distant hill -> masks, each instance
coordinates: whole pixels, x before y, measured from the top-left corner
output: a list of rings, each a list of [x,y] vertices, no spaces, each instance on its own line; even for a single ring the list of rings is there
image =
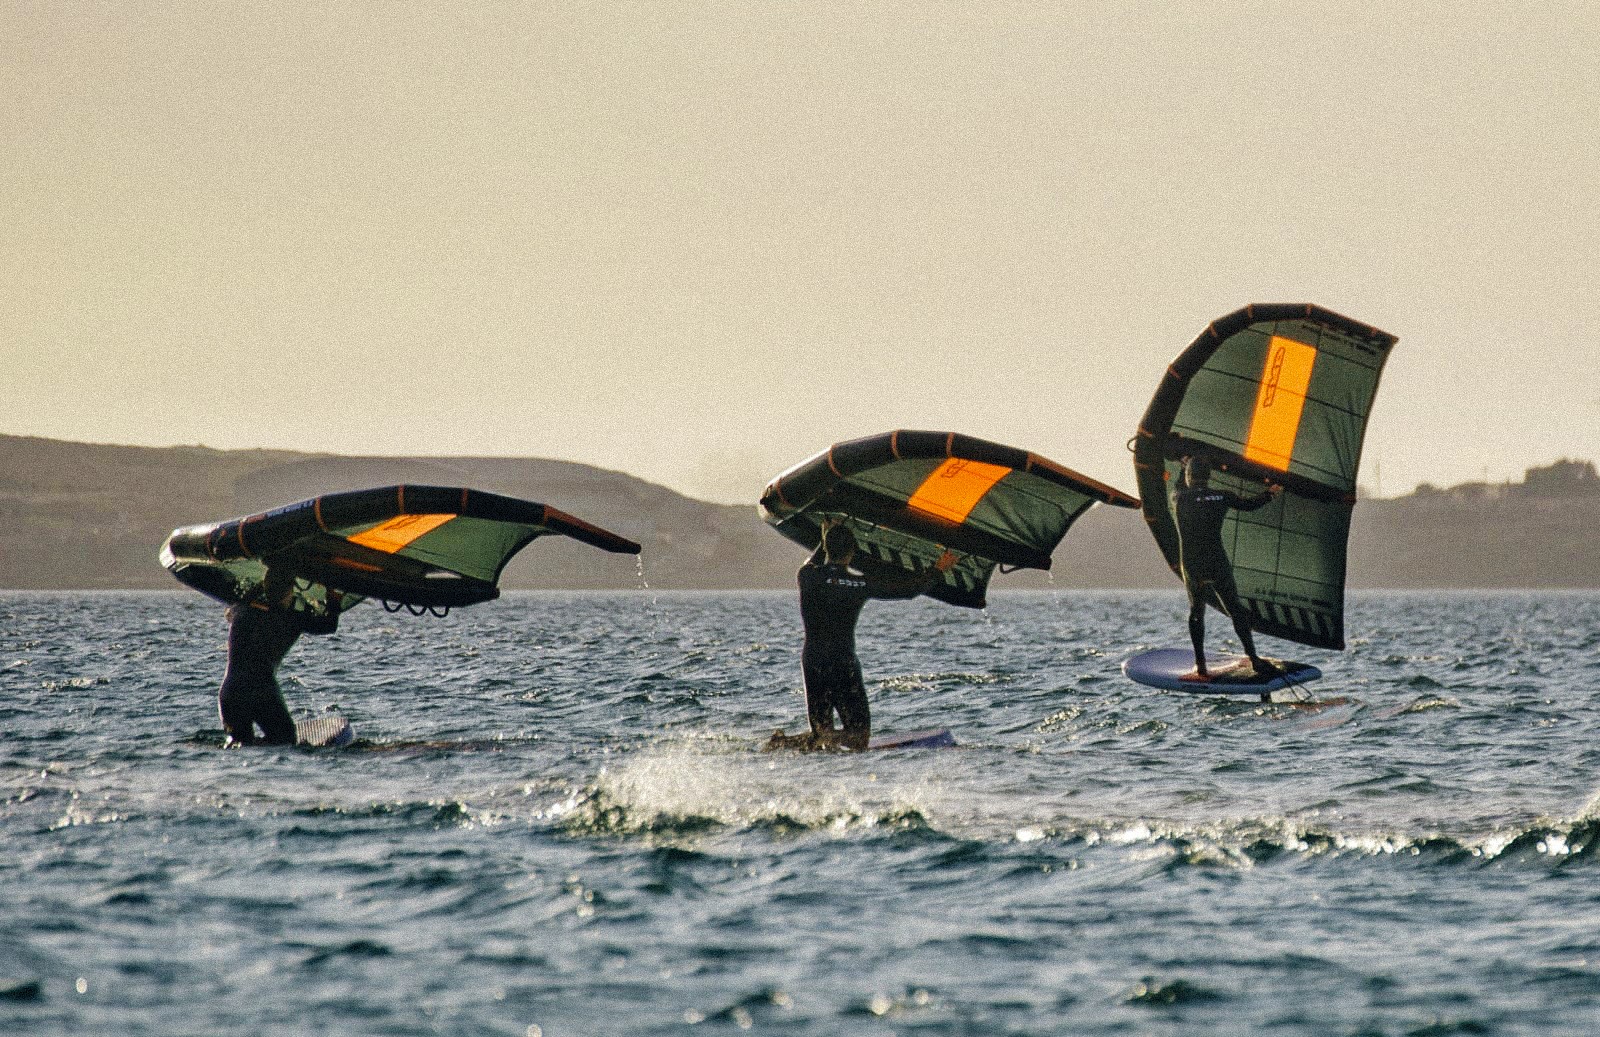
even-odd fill
[[[764,528],[754,509],[704,503],[621,473],[558,461],[491,458],[389,458],[318,455],[277,451],[223,451],[200,447],[150,448],[92,445],[0,435],[0,588],[173,588],[179,586],[155,560],[160,544],[176,526],[236,517],[329,492],[405,482],[468,486],[548,503],[642,543],[645,581],[659,588],[746,588],[792,584],[796,550]],[[600,552],[560,537],[548,537],[516,556],[502,580],[510,588],[634,588],[640,586],[639,559]]]
[[[1600,588],[1600,475],[1592,462],[1562,460],[1548,466],[1529,468],[1521,483],[1469,483],[1443,489],[1424,484],[1407,497],[1363,501],[1355,508],[1349,578],[1350,586],[1410,588],[1506,587]]]
[[[545,502],[637,540],[644,546],[644,579],[655,589],[791,588],[804,552],[766,528],[754,507],[705,503],[625,474],[573,463],[539,459],[353,457],[280,451],[223,451],[200,447],[150,448],[85,444],[0,435],[0,589],[177,588],[154,557],[163,539],[176,526],[233,517],[329,492],[402,482],[464,485]],[[1563,461],[1529,471],[1523,483],[1424,488],[1404,498],[1364,501],[1355,509],[1350,566],[1352,587],[1600,587],[1600,479],[1588,462]],[[1167,571],[1137,511],[1097,507],[1079,521],[1056,556],[1055,576],[1026,572],[996,577],[995,588],[1054,587],[1177,588],[1176,578]],[[518,555],[502,580],[507,588],[628,589],[640,586],[639,563],[552,536]]]

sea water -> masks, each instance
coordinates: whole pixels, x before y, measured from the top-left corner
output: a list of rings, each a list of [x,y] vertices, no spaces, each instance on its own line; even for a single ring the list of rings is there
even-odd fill
[[[363,741],[350,750],[222,749],[214,696],[225,658],[223,610],[194,593],[3,593],[0,607],[0,1034],[574,1034],[1586,1034],[1600,1028],[1600,593],[1352,594],[1344,653],[1262,645],[1322,667],[1311,706],[1222,701],[1145,689],[1120,677],[1125,655],[1187,639],[1178,593],[1058,592],[996,594],[984,614],[925,601],[870,604],[859,637],[877,731],[950,726],[956,748],[853,755],[760,754],[772,728],[801,725],[797,603],[789,593],[516,594],[436,620],[358,607],[334,637],[303,638],[281,670],[292,708],[345,713]],[[1214,616],[1213,648],[1232,633]]]

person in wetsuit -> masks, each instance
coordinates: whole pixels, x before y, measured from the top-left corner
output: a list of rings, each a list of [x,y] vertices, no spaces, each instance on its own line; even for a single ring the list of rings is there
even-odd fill
[[[901,576],[862,576],[848,570],[858,544],[846,526],[825,522],[821,544],[797,573],[804,636],[802,667],[810,731],[793,737],[776,731],[766,747],[812,749],[840,747],[856,750],[866,749],[870,738],[870,713],[860,665],[855,653],[855,630],[862,608],[868,599],[910,599],[929,590],[958,558],[948,550],[926,572]],[[842,727],[833,727],[835,713]]]
[[[1257,674],[1276,673],[1275,668],[1257,655],[1246,612],[1238,597],[1231,562],[1222,543],[1221,529],[1228,510],[1254,511],[1268,504],[1283,488],[1269,483],[1269,492],[1253,499],[1206,486],[1212,468],[1205,458],[1185,457],[1183,485],[1173,493],[1180,544],[1180,567],[1190,604],[1188,624],[1196,662],[1195,672],[1183,679],[1200,681],[1209,678],[1204,651],[1205,610],[1211,594],[1229,619]]]
[[[291,745],[296,742],[296,729],[276,679],[277,668],[302,633],[325,634],[337,630],[338,610],[330,604],[328,617],[307,617],[290,609],[294,588],[293,575],[269,569],[258,597],[230,606],[227,613],[230,623],[227,666],[219,694],[219,709],[229,744],[251,745],[258,744]]]

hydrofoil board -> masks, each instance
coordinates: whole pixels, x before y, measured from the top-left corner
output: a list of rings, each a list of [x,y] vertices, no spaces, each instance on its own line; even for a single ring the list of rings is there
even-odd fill
[[[930,729],[876,737],[869,741],[868,750],[902,749],[915,748],[935,748],[952,746],[956,743],[950,729]]]
[[[950,729],[928,729],[889,735],[883,735],[870,739],[866,751],[900,749],[953,747],[955,741]],[[790,749],[802,751],[814,751],[816,747],[811,743],[808,734],[787,735],[780,730],[775,732],[763,747],[763,751]]]
[[[345,717],[335,714],[326,714],[307,720],[296,720],[296,744],[311,747],[342,747],[350,744],[354,738],[353,728]]]
[[[1131,657],[1121,666],[1126,677],[1138,683],[1159,689],[1209,695],[1222,695],[1269,699],[1272,692],[1303,685],[1322,676],[1320,669],[1308,664],[1288,660],[1267,659],[1273,666],[1273,673],[1257,673],[1246,656],[1207,656],[1207,679],[1196,678],[1193,651],[1182,647],[1148,651]]]

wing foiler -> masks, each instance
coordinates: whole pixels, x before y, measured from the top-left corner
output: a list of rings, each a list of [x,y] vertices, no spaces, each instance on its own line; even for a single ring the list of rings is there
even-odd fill
[[[160,550],[160,561],[180,581],[226,603],[246,602],[260,592],[268,567],[288,569],[296,577],[292,608],[318,616],[341,612],[368,597],[380,599],[393,610],[407,605],[415,612],[475,604],[499,597],[499,574],[516,553],[541,535],[563,535],[609,552],[639,554],[641,545],[543,504],[466,488],[412,485],[376,488],[326,495],[242,518],[174,530]]]
[[[993,570],[1018,568],[1051,569],[1052,553],[1074,521],[1097,502],[1133,509],[1137,499],[1027,451],[949,432],[897,431],[837,444],[788,470],[769,483],[760,500],[761,516],[781,534],[809,549],[818,547],[824,518],[841,519],[853,531],[859,546],[855,564],[864,570],[925,572],[947,547],[963,557],[927,593],[950,604],[982,609]]]
[[[1285,487],[1278,499],[1253,513],[1230,512],[1223,530],[1238,590],[1254,630],[1314,647],[1343,649],[1346,548],[1364,436],[1382,369],[1397,337],[1310,304],[1256,304],[1217,319],[1172,363],[1155,393],[1132,443],[1145,520],[1171,569],[1179,570],[1179,540],[1170,498],[1185,456],[1205,456],[1215,465],[1210,484],[1249,496],[1259,494],[1266,479]]]

